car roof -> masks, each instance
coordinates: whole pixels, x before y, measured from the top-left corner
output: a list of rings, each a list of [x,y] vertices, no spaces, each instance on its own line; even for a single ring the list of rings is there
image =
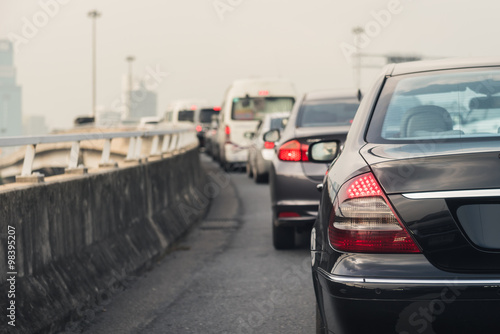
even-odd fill
[[[314,91],[306,93],[303,99],[307,101],[312,100],[335,99],[342,98],[348,98],[357,99],[357,90],[351,89],[350,90],[346,89],[347,90],[328,90]]]
[[[430,60],[410,62],[387,65],[389,66],[388,74],[394,76],[413,73],[432,71],[465,68],[488,67],[500,66],[500,57],[473,57],[471,58],[449,58],[434,60]]]

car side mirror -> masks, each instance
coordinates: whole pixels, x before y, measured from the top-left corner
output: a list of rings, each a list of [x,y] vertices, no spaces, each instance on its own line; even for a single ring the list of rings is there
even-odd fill
[[[248,139],[253,139],[255,135],[255,132],[249,131],[245,132],[244,133],[244,137]]]
[[[264,141],[269,142],[277,142],[280,138],[280,130],[278,129],[273,129],[268,131],[263,135],[263,137]]]
[[[308,154],[309,160],[313,162],[326,162],[328,163],[334,160],[337,156],[339,152],[339,143],[336,141],[322,141],[311,144],[309,147]]]

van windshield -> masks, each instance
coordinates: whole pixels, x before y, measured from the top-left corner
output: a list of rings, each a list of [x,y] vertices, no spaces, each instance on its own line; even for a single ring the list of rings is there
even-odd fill
[[[213,115],[218,115],[220,111],[209,108],[210,109],[201,109],[200,114],[200,123],[210,123]]]
[[[194,111],[192,110],[180,110],[178,113],[178,121],[183,121],[194,122]]]
[[[292,97],[250,97],[235,98],[233,99],[231,119],[236,120],[261,120],[265,114],[289,111],[292,109],[295,99]]]

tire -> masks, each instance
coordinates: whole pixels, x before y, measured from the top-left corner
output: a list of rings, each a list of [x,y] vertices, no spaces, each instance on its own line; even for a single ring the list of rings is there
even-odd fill
[[[288,227],[280,227],[276,226],[273,221],[272,227],[273,231],[273,244],[276,250],[280,250],[291,249],[295,247],[295,232],[294,228]]]
[[[253,176],[253,172],[250,164],[248,160],[246,166],[246,173],[249,178],[252,178]]]
[[[318,305],[316,303],[316,334],[327,334],[327,332],[324,324],[323,319],[320,312]]]
[[[226,172],[230,172],[232,169],[233,165],[231,163],[227,162],[225,162],[225,161],[221,163],[221,165],[224,171]]]
[[[264,183],[266,180],[266,175],[260,174],[258,171],[257,167],[256,167],[252,174],[253,174],[253,178],[255,182],[255,183],[259,184],[260,183]]]

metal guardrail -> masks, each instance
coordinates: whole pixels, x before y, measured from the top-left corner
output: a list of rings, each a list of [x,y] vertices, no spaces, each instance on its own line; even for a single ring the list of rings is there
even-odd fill
[[[155,156],[160,156],[167,153],[173,152],[194,143],[197,139],[194,129],[157,129],[153,130],[120,132],[97,132],[53,135],[5,137],[0,138],[0,147],[22,146],[26,145],[26,150],[21,175],[16,177],[16,181],[27,182],[39,182],[43,181],[43,176],[32,174],[32,168],[36,153],[36,146],[40,144],[58,143],[71,142],[72,144],[69,155],[68,172],[79,170],[85,174],[87,169],[78,167],[78,160],[80,152],[80,142],[88,140],[104,140],[104,145],[99,166],[110,166],[115,165],[110,161],[111,147],[111,141],[115,138],[130,138],[126,160],[138,160],[144,157],[140,157],[143,138],[152,137],[151,149],[148,157]]]

